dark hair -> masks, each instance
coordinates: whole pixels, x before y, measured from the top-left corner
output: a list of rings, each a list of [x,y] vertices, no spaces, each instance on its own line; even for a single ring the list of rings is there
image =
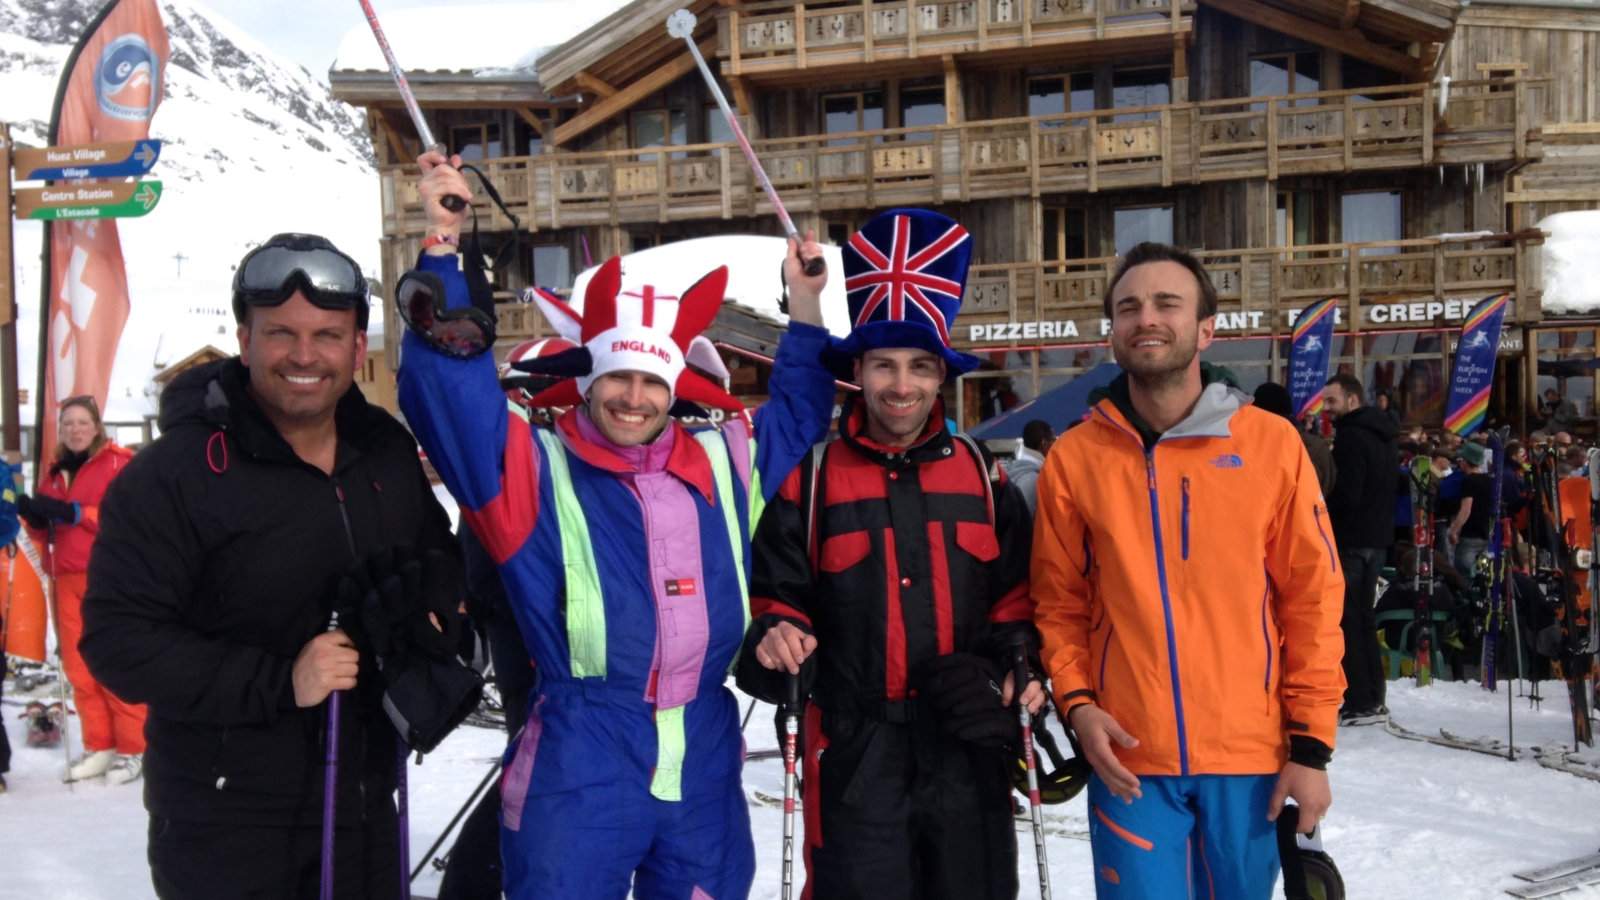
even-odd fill
[[[96,428],[96,435],[87,449],[87,456],[92,457],[109,441],[97,402],[92,395],[79,395],[68,398],[60,403],[57,419],[64,415],[67,409],[76,406],[82,408],[88,413]],[[58,460],[73,452],[60,439],[53,457]]]
[[[1346,373],[1340,373],[1331,377],[1325,382],[1325,386],[1332,386],[1336,385],[1345,393],[1353,396],[1360,400],[1364,399],[1363,387],[1359,379]]]
[[[1124,256],[1107,286],[1103,299],[1103,310],[1107,318],[1113,318],[1114,288],[1131,268],[1144,264],[1163,261],[1171,261],[1183,266],[1193,275],[1199,287],[1198,319],[1210,318],[1216,314],[1218,302],[1216,289],[1204,267],[1190,252],[1167,244],[1146,241],[1137,245]]]
[[[1022,431],[1023,445],[1032,450],[1041,450],[1044,444],[1053,437],[1053,430],[1049,423],[1035,418],[1025,424]]]
[[[1273,413],[1293,421],[1292,399],[1289,391],[1283,386],[1273,382],[1264,382],[1257,386],[1254,392],[1254,405],[1262,410]]]

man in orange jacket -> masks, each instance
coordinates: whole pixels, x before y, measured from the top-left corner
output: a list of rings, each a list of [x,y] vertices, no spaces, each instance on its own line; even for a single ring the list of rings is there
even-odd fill
[[[1265,900],[1272,892],[1279,864],[1273,822],[1289,798],[1299,803],[1304,830],[1314,827],[1332,801],[1327,775],[1344,685],[1340,623],[1343,581],[1316,474],[1291,423],[1248,405],[1250,398],[1214,376],[1197,358],[1213,339],[1216,292],[1202,266],[1188,252],[1146,242],[1127,254],[1105,297],[1113,351],[1125,370],[1096,402],[1085,424],[1060,437],[1039,476],[1032,579],[1045,665],[1059,709],[1066,713],[1095,772],[1089,786],[1091,836],[1099,898],[1220,897]]]

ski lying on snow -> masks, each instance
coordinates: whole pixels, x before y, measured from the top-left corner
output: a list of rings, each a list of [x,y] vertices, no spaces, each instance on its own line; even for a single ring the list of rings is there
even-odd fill
[[[1436,735],[1413,731],[1400,725],[1391,718],[1384,723],[1385,729],[1389,734],[1403,739],[1427,743],[1494,756],[1502,759],[1507,758],[1508,748],[1504,743],[1495,739],[1486,739],[1482,740],[1466,739],[1442,730]],[[1523,752],[1520,748],[1510,748],[1513,755],[1520,757]]]
[[[1569,751],[1559,748],[1548,752],[1542,751],[1537,753],[1537,760],[1542,767],[1600,782],[1600,768],[1582,761]]]
[[[1505,890],[1510,895],[1528,900],[1555,896],[1581,887],[1600,884],[1600,868],[1591,868],[1578,871],[1556,879],[1516,886]]]
[[[1514,872],[1514,877],[1528,882],[1544,882],[1590,868],[1600,867],[1600,851],[1548,864],[1537,868]]]

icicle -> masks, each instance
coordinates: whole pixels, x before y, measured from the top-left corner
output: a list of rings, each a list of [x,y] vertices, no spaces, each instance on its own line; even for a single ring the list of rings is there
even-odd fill
[[[1445,117],[1448,105],[1451,76],[1447,75],[1442,75],[1439,80],[1438,105],[1438,116],[1441,118]]]

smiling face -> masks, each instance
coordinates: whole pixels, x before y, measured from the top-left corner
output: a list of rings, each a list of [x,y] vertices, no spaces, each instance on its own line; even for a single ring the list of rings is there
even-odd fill
[[[1194,275],[1181,264],[1170,260],[1159,260],[1133,266],[1112,286],[1112,322],[1111,343],[1117,362],[1137,381],[1153,384],[1179,377],[1198,364],[1198,352],[1210,346],[1214,335],[1215,316],[1200,318],[1200,286]]]
[[[298,291],[281,305],[251,307],[239,329],[240,355],[250,374],[250,391],[268,417],[281,430],[331,420],[338,402],[353,384],[355,370],[366,362],[366,334],[357,328],[355,310],[327,310],[312,304]]]
[[[652,442],[665,428],[671,404],[671,392],[666,384],[654,376],[635,371],[617,371],[598,376],[589,388],[587,409],[591,420],[607,439],[620,446],[635,446]]]
[[[73,404],[65,407],[60,415],[59,428],[61,441],[72,453],[80,453],[88,449],[100,433],[100,429],[92,414],[81,405]]]
[[[867,420],[866,435],[885,446],[908,447],[923,432],[946,375],[945,362],[932,352],[912,348],[868,349],[855,364],[855,379],[861,387]]]

